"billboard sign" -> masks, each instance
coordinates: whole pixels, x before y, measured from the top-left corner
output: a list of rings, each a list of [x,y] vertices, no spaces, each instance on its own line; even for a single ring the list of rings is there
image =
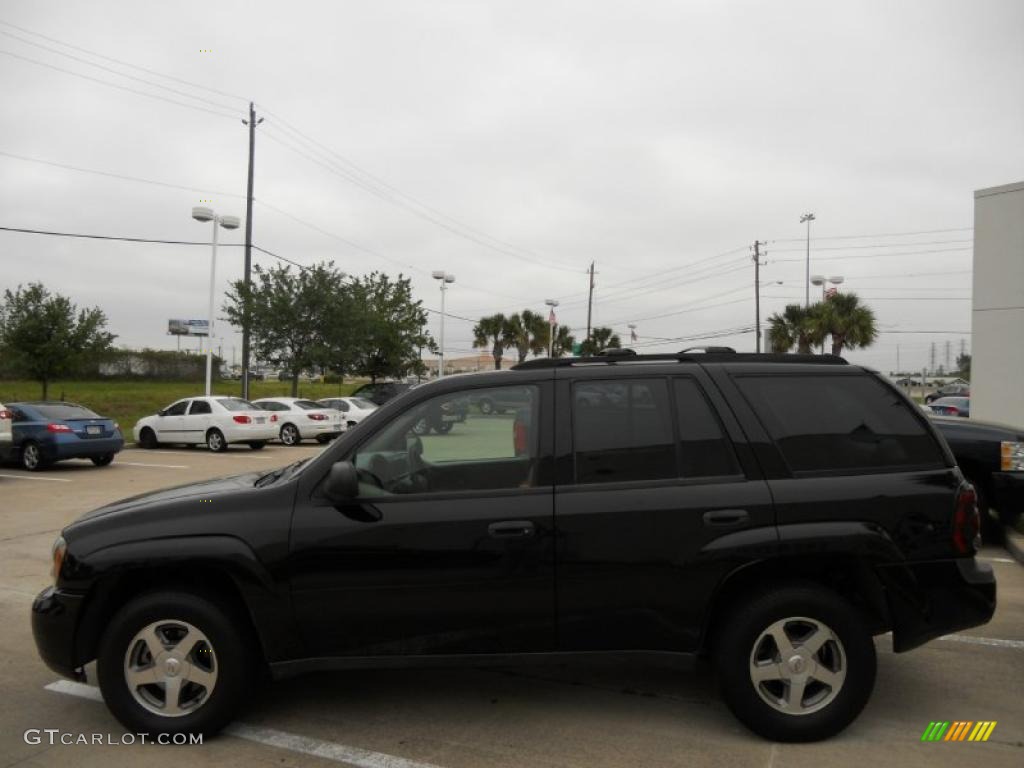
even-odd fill
[[[171,319],[168,322],[168,333],[172,335],[201,336],[209,336],[209,325],[208,320]]]

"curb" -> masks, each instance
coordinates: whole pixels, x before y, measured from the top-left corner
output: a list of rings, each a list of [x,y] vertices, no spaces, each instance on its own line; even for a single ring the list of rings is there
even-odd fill
[[[1024,536],[1011,527],[1004,527],[1004,534],[1005,548],[1019,563],[1024,564]]]

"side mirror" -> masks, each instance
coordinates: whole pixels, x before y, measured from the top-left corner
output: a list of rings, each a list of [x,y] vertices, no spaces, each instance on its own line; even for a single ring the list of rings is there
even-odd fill
[[[328,499],[335,502],[342,502],[355,498],[358,494],[358,480],[356,467],[349,461],[338,461],[332,465],[323,487],[324,492]]]

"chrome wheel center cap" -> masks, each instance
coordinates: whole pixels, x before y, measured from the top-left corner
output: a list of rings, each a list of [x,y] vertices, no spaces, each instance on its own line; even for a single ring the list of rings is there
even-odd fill
[[[799,675],[803,673],[806,669],[807,664],[804,658],[798,655],[793,655],[788,661],[788,665],[792,673]]]
[[[165,674],[169,677],[176,677],[180,670],[180,662],[176,659],[170,658],[166,660],[164,666]]]

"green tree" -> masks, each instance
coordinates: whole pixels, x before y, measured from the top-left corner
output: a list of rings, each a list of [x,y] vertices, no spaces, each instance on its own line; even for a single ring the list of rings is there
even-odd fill
[[[769,347],[773,353],[787,353],[795,346],[798,353],[811,353],[812,347],[821,343],[825,336],[821,322],[821,312],[817,305],[807,308],[794,304],[788,304],[782,313],[774,313],[768,319],[769,325],[767,335]]]
[[[436,351],[436,345],[427,330],[427,312],[420,301],[412,299],[411,280],[400,275],[394,280],[384,273],[375,272],[352,281],[352,289],[354,302],[351,347],[354,353],[350,370],[360,375],[369,376],[373,382],[380,378],[397,378],[426,372],[419,353],[424,347]]]
[[[558,358],[572,353],[572,350],[575,343],[575,338],[570,332],[569,326],[556,326],[556,331],[553,346],[553,357]]]
[[[960,376],[966,380],[970,381],[971,371],[971,354],[967,353],[957,355],[956,362],[958,371]]]
[[[15,291],[5,290],[3,306],[0,310],[0,354],[14,370],[22,372],[41,384],[43,400],[47,399],[49,384],[58,377],[72,374],[84,363],[108,352],[115,336],[105,330],[107,319],[103,311],[96,307],[80,310],[67,298],[59,294],[52,294],[40,283],[31,283],[24,289],[19,285]]]
[[[861,302],[855,293],[837,293],[827,299],[819,305],[818,320],[821,330],[832,336],[832,355],[841,355],[844,348],[852,350],[869,346],[877,339],[878,333],[875,316],[872,310]]]
[[[490,347],[492,356],[495,362],[495,370],[500,370],[504,352],[508,344],[507,340],[508,322],[506,317],[502,313],[492,315],[484,317],[473,327],[474,348],[486,348]]]
[[[591,332],[591,337],[583,342],[581,348],[581,356],[595,356],[608,349],[616,349],[621,348],[621,341],[618,335],[613,333],[612,329],[605,327],[594,327]]]
[[[277,265],[268,269],[255,265],[252,284],[248,289],[243,280],[236,281],[229,290],[223,310],[232,326],[241,327],[244,307],[247,301],[250,308],[250,333],[252,348],[256,357],[280,365],[291,377],[291,395],[297,397],[299,376],[302,371],[324,364],[328,353],[326,338],[327,321],[335,310],[339,294],[345,291],[341,273],[334,266],[333,262],[325,262],[293,272],[291,265]]]
[[[547,350],[550,337],[550,326],[546,318],[525,308],[521,313],[512,315],[506,318],[505,333],[505,339],[508,346],[516,348],[518,353],[518,362],[523,362],[531,351],[534,355],[542,354]]]

